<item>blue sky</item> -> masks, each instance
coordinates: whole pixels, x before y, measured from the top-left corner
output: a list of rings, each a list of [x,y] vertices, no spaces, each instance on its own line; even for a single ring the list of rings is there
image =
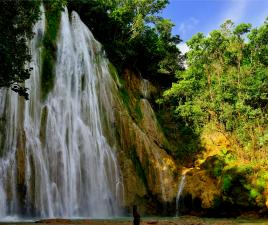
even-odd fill
[[[202,32],[206,35],[211,31],[218,28],[225,20],[230,19],[237,24],[242,22],[251,23],[255,27],[261,25],[264,21],[268,14],[268,0],[169,0],[170,2],[166,9],[163,10],[162,15],[163,17],[171,19],[175,26],[173,29],[173,34],[179,34],[183,41],[187,41],[191,36],[198,32]]]

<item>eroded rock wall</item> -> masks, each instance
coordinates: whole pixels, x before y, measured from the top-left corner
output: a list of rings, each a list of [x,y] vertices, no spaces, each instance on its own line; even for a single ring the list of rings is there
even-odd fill
[[[154,203],[165,203],[174,201],[176,197],[179,175],[176,163],[163,147],[165,142],[167,142],[166,138],[162,131],[160,126],[157,121],[156,116],[149,101],[150,96],[154,94],[156,90],[154,86],[131,71],[126,70],[122,77],[121,84],[115,82],[114,91],[115,100],[114,103],[116,122],[116,130],[119,147],[119,160],[124,182],[124,205],[130,207],[134,204],[140,205],[141,210],[147,212],[151,212],[150,205],[153,204],[151,207],[155,209]]]

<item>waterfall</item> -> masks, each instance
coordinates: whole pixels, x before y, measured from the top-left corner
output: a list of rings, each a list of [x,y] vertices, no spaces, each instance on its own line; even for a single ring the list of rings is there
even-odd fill
[[[178,186],[178,190],[176,198],[176,216],[179,216],[180,215],[179,208],[180,198],[185,185],[186,175],[187,174],[182,174],[182,176],[180,182]]]
[[[45,24],[44,11],[42,8],[42,18],[34,28],[36,35],[30,44],[32,56],[31,66],[33,70],[30,79],[25,83],[30,90],[30,100],[26,101],[12,92],[5,90],[0,90],[0,129],[5,131],[0,133],[0,217],[18,215],[22,216],[53,217],[85,217],[104,218],[119,215],[122,196],[122,181],[116,155],[115,143],[109,142],[106,133],[109,121],[113,121],[112,99],[110,86],[112,79],[108,71],[108,61],[105,57],[101,46],[94,38],[91,32],[82,22],[76,13],[72,13],[70,22],[67,10],[62,12],[60,29],[57,44],[57,56],[55,67],[55,76],[54,87],[45,101],[41,101],[41,56],[42,48],[40,43],[45,31]]]
[[[140,90],[143,97],[148,99],[149,97],[150,99],[150,94],[151,94],[149,89],[150,87],[150,82],[146,79],[142,79],[141,81]]]

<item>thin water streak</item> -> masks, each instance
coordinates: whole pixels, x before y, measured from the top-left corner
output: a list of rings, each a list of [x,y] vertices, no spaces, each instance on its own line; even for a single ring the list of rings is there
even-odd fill
[[[181,195],[183,191],[185,184],[186,178],[186,174],[184,174],[186,173],[182,174],[180,182],[178,186],[178,190],[176,198],[176,216],[178,217],[180,215],[179,208],[180,201]]]

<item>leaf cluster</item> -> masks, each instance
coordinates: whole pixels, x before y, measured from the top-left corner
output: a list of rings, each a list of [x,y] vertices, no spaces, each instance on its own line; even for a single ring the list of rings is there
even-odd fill
[[[32,69],[26,67],[24,63],[30,62],[31,58],[29,50],[27,43],[33,36],[32,28],[35,23],[39,17],[40,0],[30,1],[25,1],[21,0],[9,1],[5,0],[1,1],[0,14],[0,75],[0,88],[5,87],[11,87],[11,89],[27,99],[28,97],[27,88],[23,86],[23,82],[30,77],[30,70]]]
[[[235,134],[242,144],[246,145],[250,144],[250,148],[258,148],[264,146],[267,141],[263,141],[267,135],[268,74],[267,66],[268,62],[267,58],[268,54],[268,25],[267,20],[262,26],[251,30],[251,25],[242,23],[235,27],[231,21],[226,21],[219,30],[214,30],[206,37],[201,33],[194,35],[187,43],[190,49],[187,55],[187,63],[188,67],[186,71],[176,73],[178,81],[172,85],[172,88],[166,91],[164,95],[167,99],[172,99],[174,109],[179,118],[183,118],[186,123],[196,131],[200,131],[204,125],[211,121],[223,124],[226,130]]]
[[[74,10],[78,12],[82,19],[90,29],[98,40],[103,44],[109,58],[119,71],[128,68],[139,72],[148,79],[157,79],[170,84],[170,80],[174,80],[175,71],[182,68],[182,57],[176,45],[181,41],[179,37],[171,33],[173,25],[170,20],[158,16],[159,12],[168,4],[168,0],[113,0],[80,0],[78,1],[69,1],[68,6],[69,10]]]

